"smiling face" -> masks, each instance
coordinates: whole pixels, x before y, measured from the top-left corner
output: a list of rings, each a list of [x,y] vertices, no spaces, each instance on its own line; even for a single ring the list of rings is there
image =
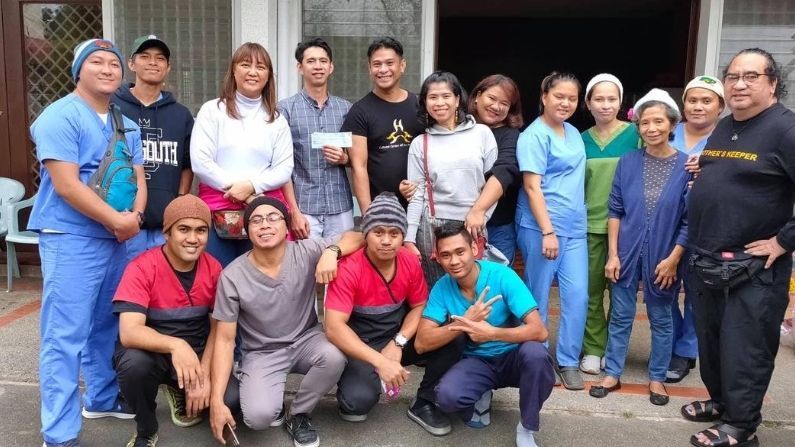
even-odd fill
[[[615,120],[620,108],[620,93],[618,88],[613,82],[604,81],[596,84],[590,91],[590,99],[588,99],[586,104],[593,117],[597,124],[609,124]]]
[[[334,66],[325,50],[320,47],[309,47],[304,50],[302,62],[298,63],[298,70],[304,81],[305,85],[316,86],[322,86],[326,85],[330,76],[333,72]]]
[[[776,82],[772,82],[771,76],[760,76],[754,82],[749,83],[742,79],[743,75],[750,73],[766,74],[767,60],[763,55],[752,53],[743,53],[734,58],[727,70],[727,75],[724,81],[724,86],[726,102],[735,117],[742,120],[750,118],[760,113],[775,102]],[[732,81],[729,75],[740,75],[739,79]]]
[[[132,56],[128,63],[128,67],[136,75],[136,84],[144,83],[155,85],[159,85],[163,83],[171,68],[168,60],[162,50],[156,47],[151,47]]]
[[[503,126],[507,118],[510,107],[510,97],[502,86],[495,85],[480,92],[475,100],[475,111],[478,121],[492,128]]]
[[[425,101],[426,110],[431,117],[440,125],[449,128],[455,126],[455,115],[460,103],[460,97],[455,95],[448,82],[436,82],[429,85]]]
[[[247,231],[249,238],[253,245],[254,249],[267,250],[277,247],[285,242],[288,232],[285,216],[276,208],[270,205],[259,205],[251,214]]]
[[[267,84],[270,71],[270,69],[265,60],[257,58],[245,59],[235,64],[234,71],[234,78],[237,91],[249,98],[259,98],[263,93]]]
[[[382,90],[389,90],[398,85],[406,66],[405,59],[400,56],[391,48],[380,48],[372,53],[369,59],[369,72],[371,80],[376,88]]]
[[[182,271],[189,270],[199,258],[207,246],[209,228],[206,222],[200,219],[194,218],[183,218],[174,223],[171,227],[168,232],[164,233],[165,243],[163,248],[166,255],[174,267]]]
[[[674,125],[669,118],[665,106],[659,105],[653,105],[642,110],[642,114],[638,119],[638,127],[640,135],[647,146],[657,146],[668,142],[670,134],[673,130]]]
[[[688,124],[700,128],[705,128],[716,124],[723,109],[719,96],[715,93],[709,90],[702,88],[692,88],[687,91],[684,102],[683,114]]]
[[[478,252],[475,242],[468,243],[464,236],[460,234],[456,234],[452,236],[439,239],[436,244],[437,250],[437,260],[446,272],[454,279],[458,280],[463,278],[470,274],[474,268],[476,263],[475,258]]]
[[[561,80],[551,87],[547,93],[542,94],[541,100],[544,107],[543,115],[550,121],[556,123],[562,123],[573,115],[577,107],[579,91],[577,84],[568,80]]]
[[[366,252],[369,258],[373,260],[383,261],[389,261],[395,259],[399,250],[403,243],[404,236],[399,227],[383,226],[378,225],[365,234]]]
[[[123,71],[121,62],[117,56],[113,53],[108,51],[98,50],[90,54],[83,63],[79,71],[78,88],[87,92],[93,95],[101,95],[110,96],[118,89],[121,84]]]

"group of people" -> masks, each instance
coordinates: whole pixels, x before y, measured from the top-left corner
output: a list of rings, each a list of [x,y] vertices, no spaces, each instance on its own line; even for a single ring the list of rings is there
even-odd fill
[[[222,443],[235,437],[236,417],[255,430],[284,425],[297,447],[320,445],[311,415],[320,398],[335,388],[340,419],[363,423],[382,394],[394,399],[408,380],[407,365],[424,364],[424,374],[406,415],[431,434],[442,437],[451,431],[450,415],[477,429],[489,425],[493,389],[519,387],[521,419],[516,428],[517,447],[534,447],[540,410],[556,382],[571,390],[585,389],[581,373],[606,375],[588,394],[601,399],[620,386],[641,283],[652,335],[649,365],[650,401],[663,406],[669,399],[664,383],[681,381],[700,358],[701,375],[711,397],[682,407],[682,417],[697,421],[723,420],[691,437],[693,446],[756,445],[762,399],[773,369],[795,243],[791,211],[795,197],[795,116],[777,101],[785,92],[777,62],[762,49],[742,50],[726,68],[722,79],[699,75],[684,88],[683,108],[664,90],[653,89],[633,105],[630,122],[622,121],[623,84],[613,74],[598,74],[583,87],[573,74],[553,72],[541,82],[538,118],[525,128],[518,85],[505,75],[486,76],[468,94],[454,74],[438,70],[425,79],[417,96],[399,85],[406,66],[401,43],[390,37],[375,39],[366,53],[373,90],[353,104],[328,92],[334,68],[331,47],[319,37],[299,43],[294,54],[304,87],[294,95],[277,102],[272,61],[262,45],[246,42],[233,53],[218,97],[203,104],[196,119],[164,89],[172,53],[164,41],[151,34],[136,39],[127,60],[109,40],[91,39],[76,47],[72,69],[76,90],[48,107],[30,128],[42,169],[40,192],[28,227],[39,232],[44,284],[41,319],[41,419],[45,447],[79,447],[80,416],[135,418],[137,428],[127,447],[157,445],[156,395],[161,388],[176,426],[198,425],[207,408],[213,435]],[[127,209],[117,209],[86,184],[117,133],[123,132],[136,190]],[[554,360],[547,351],[547,319],[552,281],[559,285],[560,319]],[[582,133],[568,123],[582,97],[596,124]],[[283,395],[288,372],[304,375],[288,411]],[[326,284],[324,322],[320,324],[316,308],[317,284]],[[511,267],[518,247],[525,265],[523,279]],[[363,215],[354,231],[353,195]],[[136,81],[121,85],[125,63]],[[82,372],[86,386],[81,405],[77,380]],[[677,300],[684,283],[684,313]],[[189,194],[196,176],[198,195]],[[112,119],[119,108],[124,122]],[[720,120],[724,106],[732,115]]]

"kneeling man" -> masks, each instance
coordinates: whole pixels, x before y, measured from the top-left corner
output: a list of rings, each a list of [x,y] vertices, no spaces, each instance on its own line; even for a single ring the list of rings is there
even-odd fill
[[[436,398],[440,409],[448,413],[460,412],[469,426],[480,427],[488,425],[492,389],[519,386],[521,421],[517,426],[517,447],[536,447],[533,435],[539,428],[539,413],[544,402],[550,396],[554,381],[552,361],[543,343],[548,334],[538,312],[535,300],[518,275],[511,268],[490,262],[475,260],[478,249],[470,234],[462,224],[445,224],[434,231],[438,259],[447,274],[441,278],[433,288],[419,324],[416,345],[418,351],[434,350],[453,342],[463,333],[466,338],[464,357],[444,375],[436,389]]]
[[[239,330],[242,355],[236,375],[239,381],[240,406],[245,424],[255,430],[281,425],[286,420],[283,407],[284,389],[288,373],[304,374],[303,379],[294,397],[286,427],[296,447],[314,447],[319,445],[319,438],[311,423],[310,415],[321,398],[335,386],[346,363],[345,356],[326,339],[315,310],[315,282],[328,283],[336,273],[338,257],[355,251],[362,246],[362,234],[350,232],[324,239],[308,239],[295,242],[286,240],[289,230],[290,216],[286,207],[281,201],[261,195],[250,202],[244,211],[244,224],[253,248],[230,263],[221,273],[213,316],[218,322],[212,373],[213,391],[210,404],[212,429],[215,437],[223,443],[224,424],[236,425],[234,419],[223,401],[223,394],[219,390],[225,387],[232,368],[236,334]]]
[[[134,413],[138,429],[126,447],[151,447],[156,445],[158,425],[155,412],[158,387],[162,384],[171,408],[172,421],[178,426],[187,427],[201,422],[200,412],[210,404],[210,364],[212,356],[215,324],[209,317],[215,300],[216,284],[221,272],[221,265],[210,255],[205,253],[211,217],[208,206],[196,196],[185,195],[172,200],[164,210],[163,225],[165,244],[142,253],[127,266],[114,298],[114,312],[119,314],[119,340],[113,361],[121,391]]]
[[[395,391],[405,384],[409,372],[403,367],[425,360],[425,372],[415,400],[408,411],[408,416],[431,434],[439,436],[449,433],[451,429],[449,420],[434,404],[434,388],[443,374],[460,358],[460,348],[453,343],[421,356],[414,348],[414,338],[428,292],[419,260],[407,249],[402,247],[407,225],[405,212],[394,194],[389,192],[378,195],[362,218],[362,229],[365,234],[366,246],[342,261],[337,278],[330,284],[326,301],[326,325],[328,338],[348,356],[349,360],[338,385],[337,398],[341,417],[348,422],[364,421],[368,413],[378,401],[382,388]]]

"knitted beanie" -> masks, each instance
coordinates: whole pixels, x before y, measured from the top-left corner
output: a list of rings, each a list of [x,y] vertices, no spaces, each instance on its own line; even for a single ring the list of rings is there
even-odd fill
[[[361,225],[362,231],[365,235],[377,226],[396,227],[400,229],[405,237],[407,230],[407,220],[406,213],[395,194],[391,192],[383,192],[373,200],[362,219]]]
[[[255,209],[263,205],[269,205],[277,209],[284,217],[289,228],[290,218],[287,206],[281,201],[272,197],[261,195],[250,202],[246,207],[244,213],[244,225],[247,230],[249,224],[250,218]]]
[[[74,57],[71,69],[72,76],[74,81],[77,82],[79,78],[80,71],[83,64],[90,54],[96,51],[107,51],[116,55],[123,70],[124,65],[123,61],[123,57],[120,50],[110,41],[103,39],[89,39],[78,44],[74,50]]]
[[[205,202],[195,196],[190,194],[186,194],[178,197],[172,200],[165,209],[163,219],[163,232],[166,233],[178,221],[185,218],[194,218],[204,221],[209,227],[211,224],[211,214],[209,209]]]

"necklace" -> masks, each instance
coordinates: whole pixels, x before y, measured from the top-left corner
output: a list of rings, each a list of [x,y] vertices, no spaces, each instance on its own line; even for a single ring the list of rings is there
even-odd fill
[[[736,121],[732,120],[732,132],[731,141],[737,141],[739,137],[739,134],[747,127],[750,122],[750,120],[745,122],[745,124],[738,130],[735,129],[735,125]]]

